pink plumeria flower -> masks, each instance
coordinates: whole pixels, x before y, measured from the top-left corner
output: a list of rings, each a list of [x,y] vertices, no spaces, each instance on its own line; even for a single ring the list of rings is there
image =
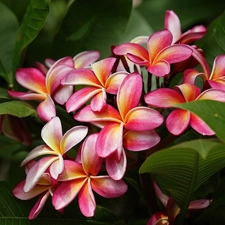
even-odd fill
[[[125,43],[118,46],[113,49],[114,54],[119,55],[125,55],[131,61],[141,66],[145,66],[148,72],[156,76],[164,76],[170,74],[170,64],[171,64],[183,61],[190,57],[192,53],[192,49],[186,45],[180,44],[172,44],[173,37],[171,32],[168,30],[163,30],[154,33],[148,38],[147,45],[147,49],[141,45],[136,43]]]
[[[107,104],[104,110],[100,112],[94,112],[89,104],[74,115],[75,120],[92,123],[102,129],[99,134],[96,144],[96,147],[98,155],[106,159],[106,168],[109,175],[115,179],[121,179],[124,174],[125,170],[126,159],[125,158],[124,147],[129,150],[134,151],[139,151],[147,149],[155,145],[160,141],[160,137],[158,135],[153,129],[161,125],[163,121],[163,116],[155,110],[148,108],[149,107],[138,106],[142,92],[142,78],[140,74],[136,73],[131,74],[126,76],[121,85],[118,91],[117,98],[117,102],[118,110]]]
[[[10,96],[23,100],[34,100],[41,101],[37,108],[37,112],[39,117],[44,121],[48,121],[52,118],[56,116],[56,112],[54,100],[60,104],[64,104],[72,93],[73,87],[68,86],[64,88],[61,84],[61,80],[71,71],[74,70],[74,60],[70,57],[65,57],[55,62],[47,72],[46,76],[39,70],[35,68],[21,68],[17,70],[16,75],[16,79],[19,84],[24,87],[30,90],[29,92],[20,92],[9,90],[8,92]]]
[[[179,18],[172,10],[167,10],[165,15],[164,28],[169,30],[172,34],[173,35],[173,39],[172,43],[176,43],[189,44],[193,42],[202,38],[207,32],[207,31],[206,27],[202,25],[198,25],[183,33],[182,34],[181,27],[181,26]]]
[[[161,211],[154,214],[151,217],[147,223],[147,225],[158,225],[162,224],[169,225],[173,225],[175,220],[177,216],[180,212],[180,209],[172,197],[168,197],[167,195],[163,194],[158,185],[154,182],[154,187],[156,195],[166,209],[166,211]],[[208,199],[202,199],[198,200],[195,200],[190,202],[188,209],[189,211],[192,210],[196,210],[203,209],[209,206],[212,202],[212,200]]]
[[[34,187],[30,190],[28,192],[24,192],[25,179],[18,184],[16,186],[13,190],[13,192],[14,196],[21,200],[28,200],[38,196],[40,196],[39,198],[31,210],[28,217],[31,220],[37,217],[42,210],[45,204],[48,199],[53,193],[55,189],[58,185],[58,182],[54,179],[51,176],[48,171],[45,171],[41,176]],[[26,166],[26,170],[27,172],[35,165],[35,161],[30,161]]]
[[[24,187],[25,192],[29,191],[35,186],[39,179],[45,171],[49,168],[49,172],[51,176],[56,180],[58,176],[63,171],[64,167],[64,161],[63,156],[73,147],[83,140],[87,134],[88,130],[87,126],[76,126],[67,131],[63,136],[62,131],[62,127],[60,119],[56,117],[51,120],[43,127],[41,132],[41,136],[45,144],[38,146],[31,151],[22,162],[20,166],[23,166],[32,160],[38,157],[42,156],[42,158],[38,160],[36,164],[31,168],[27,174],[26,181]]]
[[[85,104],[88,100],[92,98],[91,103],[91,109],[94,111],[101,111],[106,105],[107,93],[112,94],[116,94],[121,83],[124,78],[128,73],[124,72],[120,72],[111,74],[112,69],[116,60],[115,58],[107,58],[100,61],[96,62],[91,65],[92,70],[88,69],[80,69],[76,70],[71,73],[62,81],[62,85],[84,85],[88,86],[77,91],[70,97],[66,103],[66,108],[68,112],[75,111]]]
[[[187,83],[176,86],[174,89],[166,88],[160,88],[151,92],[147,93],[144,97],[145,102],[150,105],[160,108],[170,108],[174,107],[176,108],[176,104],[207,99],[211,100],[215,100],[225,102],[225,91],[214,89],[209,89],[201,93],[201,89],[192,84]],[[204,121],[194,114],[187,110],[180,109],[174,109],[169,115],[166,120],[166,125],[170,133],[174,135],[179,135],[184,132],[189,125],[197,132],[203,135],[214,135],[214,132]]]
[[[127,189],[127,185],[121,180],[116,181],[111,178],[107,175],[98,175],[102,167],[103,159],[97,155],[95,148],[95,144],[97,139],[98,134],[96,133],[87,137],[83,143],[81,150],[81,163],[76,161],[69,160],[65,160],[65,165],[63,173],[58,177],[58,181],[63,182],[58,186],[53,195],[52,202],[56,210],[60,210],[64,208],[68,205],[78,196],[78,201],[80,209],[83,215],[87,217],[92,217],[96,210],[96,203],[93,191],[102,196],[106,198],[115,198],[120,196],[124,194]]]
[[[204,69],[203,72],[199,72],[198,70],[194,69],[190,69],[185,71],[184,73],[183,82],[185,82],[194,83],[197,76],[201,76],[203,80],[207,82],[209,86],[210,86],[213,88],[225,90],[225,54],[223,54],[216,57],[213,63],[213,66],[211,71],[210,73],[209,67],[206,60],[203,58],[199,58],[199,60]]]

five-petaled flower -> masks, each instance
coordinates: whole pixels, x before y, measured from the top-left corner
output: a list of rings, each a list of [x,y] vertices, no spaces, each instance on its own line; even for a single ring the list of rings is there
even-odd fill
[[[70,160],[65,160],[64,165],[65,163],[64,171],[58,176],[58,181],[62,182],[56,189],[53,195],[52,201],[54,206],[58,211],[64,208],[78,196],[78,201],[80,209],[83,215],[87,217],[91,217],[94,215],[96,208],[96,203],[94,195],[92,190],[93,190],[100,195],[106,198],[115,198],[120,196],[126,192],[127,186],[125,182],[121,180],[116,181],[111,178],[107,175],[98,175],[101,169],[103,163],[103,159],[96,154],[95,144],[98,136],[97,132],[87,137],[83,143],[80,154],[80,158],[74,161]]]

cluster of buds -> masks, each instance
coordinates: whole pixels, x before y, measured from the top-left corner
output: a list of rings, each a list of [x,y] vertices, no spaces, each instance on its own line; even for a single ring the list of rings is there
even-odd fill
[[[83,215],[87,217],[92,217],[97,209],[93,191],[106,198],[115,198],[125,194],[128,185],[123,181],[129,161],[129,151],[135,152],[146,151],[157,145],[162,140],[158,129],[165,124],[169,133],[175,136],[181,135],[190,127],[200,134],[205,135],[214,135],[214,133],[203,120],[189,111],[176,108],[176,104],[205,99],[210,99],[225,102],[225,55],[216,56],[211,73],[202,50],[191,44],[205,35],[207,31],[204,26],[197,26],[182,34],[179,18],[173,11],[167,11],[165,18],[165,29],[155,32],[148,37],[144,36],[137,37],[129,42],[112,47],[112,55],[99,61],[100,55],[98,51],[88,51],[82,52],[73,58],[68,56],[56,61],[47,58],[45,65],[38,63],[36,68],[19,68],[16,73],[16,80],[23,87],[29,89],[29,92],[8,91],[10,96],[21,100],[32,100],[40,102],[37,108],[37,115],[45,123],[41,133],[44,144],[34,148],[26,157],[20,165],[26,167],[26,179],[17,185],[12,193],[18,198],[24,200],[40,195],[39,199],[31,211],[29,217],[31,219],[35,218],[41,211],[48,197],[51,197],[54,208],[61,211],[77,197],[80,209]],[[56,109],[56,105],[63,108],[74,120],[74,126],[63,134],[62,123]],[[176,86],[172,86],[171,82],[180,73],[182,77]],[[197,86],[195,81],[198,76],[202,78],[202,87]],[[71,157],[68,153],[72,149],[76,152],[75,157]],[[170,114],[163,114],[163,110],[170,108]],[[194,68],[200,64],[200,72]]]

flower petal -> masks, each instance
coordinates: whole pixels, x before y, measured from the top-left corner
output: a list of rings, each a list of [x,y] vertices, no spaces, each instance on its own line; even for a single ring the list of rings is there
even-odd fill
[[[129,131],[124,135],[124,139],[123,146],[127,149],[133,151],[139,151],[148,149],[154,146],[159,143],[160,139],[160,137],[155,131],[151,130],[152,131]]]
[[[189,111],[184,110],[180,109],[176,109],[170,113],[166,120],[166,125],[170,133],[172,133],[174,135],[179,135],[188,127],[190,120],[190,115]]]
[[[97,62],[93,63],[91,67],[99,81],[104,88],[106,81],[110,75],[113,67],[116,60],[116,58],[106,58],[102,60]]]
[[[73,86],[62,86],[60,85],[58,89],[57,88],[57,92],[53,95],[54,100],[58,103],[62,105],[64,105],[71,95],[72,95],[73,91]]]
[[[103,159],[97,154],[96,147],[96,143],[98,136],[98,134],[96,133],[88,136],[85,140],[82,146],[81,153],[81,157],[83,168],[86,174],[97,175],[101,169],[103,163]]]
[[[60,142],[60,147],[61,153],[62,155],[66,153],[69,150],[80,142],[84,139],[88,132],[88,127],[80,125],[81,126],[76,126],[67,131],[63,136]]]
[[[17,98],[21,100],[44,100],[46,98],[46,94],[44,93],[38,94],[30,92],[20,92],[9,90],[7,91],[10,96],[13,97]]]
[[[64,182],[57,187],[53,194],[52,201],[52,203],[56,210],[59,210],[64,208],[71,203],[78,194],[81,189],[85,183],[87,181],[84,179],[74,179],[76,180],[66,181]]]
[[[121,180],[123,177],[126,171],[127,161],[126,155],[124,150],[122,150],[122,153],[120,158],[118,161],[118,156],[117,152],[114,153],[110,155],[106,158],[106,168],[107,172],[112,179],[115,180]]]
[[[107,176],[101,176],[94,178],[92,176],[91,183],[92,187],[94,191],[103,197],[108,198],[116,198],[122,195],[126,192],[128,187],[127,186],[125,182],[121,180],[114,180],[111,178]]]
[[[18,83],[29,90],[39,93],[43,94],[47,92],[45,84],[45,77],[38,69],[34,68],[19,68],[16,73],[16,79]]]
[[[41,119],[46,122],[50,121],[50,120],[56,116],[56,110],[55,105],[52,99],[49,95],[47,95],[45,100],[43,101],[38,105],[37,110],[38,115],[40,118]]]
[[[76,70],[78,68],[82,68],[86,67],[90,65],[94,62],[100,57],[100,53],[97,51],[84,51],[80,53],[73,57],[74,62]]]
[[[135,108],[134,108],[128,112],[125,118],[126,123],[124,126],[126,129],[138,131],[151,130],[156,128],[162,124],[164,119],[163,120],[163,116],[157,111],[153,109],[145,107],[137,107]]]
[[[61,174],[63,172],[64,166],[64,161],[62,155],[59,154],[58,156],[58,160],[55,160],[50,166],[50,173],[53,179],[54,177],[55,181],[58,177],[60,173]]]
[[[79,207],[83,215],[87,217],[91,217],[95,215],[94,214],[96,209],[96,204],[94,195],[92,191],[91,182],[90,184],[91,180],[90,177],[85,184],[84,184],[79,193],[78,198]]]
[[[188,209],[191,210],[199,209],[203,209],[209,206],[212,202],[212,200],[210,199],[201,199],[199,200],[195,200],[190,202]]]
[[[195,81],[198,76],[201,76],[204,81],[205,79],[205,74],[202,73],[194,69],[188,69],[186,70],[185,70],[183,75],[183,79],[182,83],[186,83],[195,84]]]
[[[101,111],[106,107],[107,101],[106,103],[107,97],[107,96],[104,88],[103,88],[99,90],[101,91],[100,92],[96,94],[93,98],[91,102],[91,107],[93,111]]]
[[[161,108],[164,108],[173,107],[175,104],[184,103],[185,101],[184,97],[178,92],[169,88],[160,88],[146,94],[144,97],[145,102],[150,105],[153,106]]]
[[[61,122],[59,118],[60,117],[54,117],[43,127],[41,132],[41,136],[44,141],[52,150],[58,152],[56,153],[61,153],[60,148],[60,143],[62,136],[62,127]]]
[[[219,101],[224,102],[225,102],[225,90],[211,89],[207,89],[207,90],[201,93],[196,100],[206,100],[206,99]]]
[[[156,76],[160,77],[168,75],[170,72],[170,65],[167,61],[163,60],[160,60],[155,63],[148,66],[147,67],[148,72]]]
[[[117,106],[118,104],[119,111],[124,122],[126,114],[133,108],[137,106],[140,100],[141,95],[142,91],[142,78],[140,74],[136,73],[131,73],[130,75],[126,76],[126,77],[123,81],[118,91],[117,98]]]
[[[225,76],[225,55],[220,55],[216,57],[213,64],[212,72],[210,76],[209,80],[213,80],[219,78],[223,76]]]

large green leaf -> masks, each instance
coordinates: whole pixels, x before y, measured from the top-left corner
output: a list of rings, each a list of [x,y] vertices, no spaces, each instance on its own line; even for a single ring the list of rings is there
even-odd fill
[[[46,19],[48,15],[49,8],[49,4],[50,0],[31,0],[28,6],[22,22],[20,28],[16,42],[13,59],[13,73],[18,68],[21,62],[25,48],[35,39],[41,30],[44,25]]]
[[[200,101],[195,101],[177,105],[175,106],[177,107],[188,110],[194,113],[204,120],[214,131],[216,135],[221,141],[225,142],[225,103],[217,101],[209,100],[202,100]]]
[[[224,152],[225,145],[218,142],[205,139],[200,140],[195,140],[176,145],[172,147],[159,151],[153,154],[147,158],[140,168],[139,173],[151,173],[159,183],[160,187],[164,190],[168,191],[173,197],[181,209],[180,216],[181,222],[184,218],[189,204],[193,194],[196,190],[214,174],[222,169],[225,165],[225,150]]]
[[[124,221],[117,219],[111,212],[106,209],[102,207],[97,207],[96,216],[90,219],[82,216],[77,205],[76,200],[72,206],[73,207],[66,207],[64,214],[61,214],[54,209],[50,202],[46,205],[40,215],[35,219],[31,221],[27,218],[30,210],[31,210],[36,200],[26,201],[22,201],[15,198],[12,193],[12,190],[15,185],[15,183],[4,182],[0,182],[0,224],[3,225],[12,225],[10,224],[17,225],[70,225],[74,224],[81,225],[91,225],[89,224],[98,225],[103,225],[107,224],[116,225],[125,225]]]
[[[17,33],[18,31],[19,25],[16,17],[4,4],[0,2],[0,17],[1,21],[0,30],[0,76],[2,76],[10,85],[12,74],[12,56]]]
[[[36,111],[31,105],[26,102],[15,100],[6,102],[0,104],[0,115],[3,114],[7,114],[19,117],[19,118],[23,117],[27,117],[28,116],[36,113]]]
[[[129,19],[132,7],[132,0],[106,0],[76,0],[70,7],[64,19],[60,29],[53,43],[52,54],[51,54],[53,58],[59,58],[64,56],[69,55],[73,56],[78,53],[85,50],[96,50],[100,51],[102,57],[106,57],[111,53],[110,50],[111,45],[115,45],[118,44],[124,33]]]

